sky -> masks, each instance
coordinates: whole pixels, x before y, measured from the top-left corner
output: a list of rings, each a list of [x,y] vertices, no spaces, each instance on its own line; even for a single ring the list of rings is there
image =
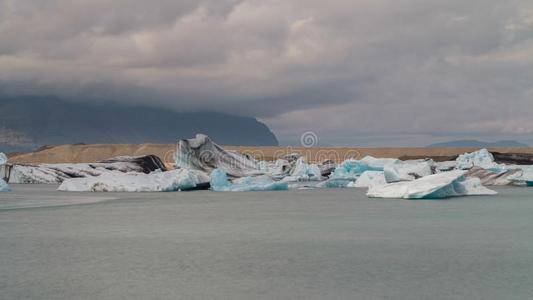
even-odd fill
[[[383,145],[410,146],[455,139],[474,138],[485,140],[512,139],[533,144],[533,1],[529,0],[304,0],[159,0],[155,1],[137,0],[0,0],[0,95],[51,95],[74,101],[104,102],[109,101],[155,106],[182,111],[209,110],[256,117],[267,124],[282,141],[295,141],[305,132],[313,132],[324,145]]]

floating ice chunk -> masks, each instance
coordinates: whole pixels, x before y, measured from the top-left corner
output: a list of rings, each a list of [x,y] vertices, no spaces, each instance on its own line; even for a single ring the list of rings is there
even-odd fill
[[[300,157],[296,162],[294,167],[291,171],[289,176],[282,179],[286,182],[297,181],[318,181],[322,179],[321,172],[320,168],[315,164],[308,164],[304,157]]]
[[[387,183],[385,177],[385,175],[383,171],[365,171],[355,182],[348,184],[348,187],[365,188],[376,185],[383,185]]]
[[[403,181],[410,181],[426,176],[431,175],[432,171],[433,161],[429,160],[430,161],[407,161],[399,163],[389,164],[384,167],[384,175],[387,182],[388,183]]]
[[[53,184],[60,183],[67,179],[99,176],[103,174],[115,171],[126,173],[138,172],[147,174],[157,170],[165,171],[166,169],[163,163],[157,156],[150,155],[136,157],[122,156],[113,158],[96,163],[49,164],[31,165],[13,165],[10,170],[9,175],[9,183],[30,184]]]
[[[522,185],[533,186],[533,165],[515,165],[513,166],[509,166],[511,167],[520,169],[520,171],[515,174],[511,175],[508,179],[514,184],[518,185]]]
[[[507,170],[505,165],[500,165],[495,163],[493,155],[486,149],[482,149],[475,152],[462,154],[456,160],[456,168],[460,170],[465,170],[470,169],[475,166],[483,168],[491,171],[496,173],[503,172]]]
[[[4,180],[0,178],[0,192],[10,192],[11,190],[9,186]]]
[[[257,191],[273,191],[288,190],[288,184],[284,182],[276,182],[272,180],[269,176],[263,175],[255,177],[246,177],[240,178],[233,183],[230,182],[225,171],[221,169],[215,169],[211,174],[210,179],[211,188],[213,191],[224,192],[234,192]]]
[[[321,184],[321,187],[332,188],[338,188],[347,187],[352,182],[356,182],[360,175],[367,171],[383,171],[385,166],[398,163],[401,161],[397,159],[387,158],[376,158],[369,156],[367,156],[360,160],[349,159],[340,164],[331,174],[328,180]],[[351,184],[353,187],[354,183]]]
[[[202,172],[194,170],[180,169],[164,172],[154,172],[149,174],[139,173],[124,173],[116,171],[103,174],[97,177],[77,178],[65,180],[59,187],[58,190],[63,191],[90,192],[168,192],[184,190],[192,190],[204,185],[206,186],[209,181],[209,176]]]
[[[383,171],[386,165],[398,163],[400,161],[397,159],[380,159],[369,156],[367,156],[361,160],[357,160],[351,159],[347,160],[340,164],[330,176],[331,179],[342,179],[354,181],[363,173],[366,171]]]
[[[207,136],[199,133],[194,139],[185,139],[178,142],[175,158],[176,167],[198,170],[209,173],[218,168],[222,169],[232,177],[240,177],[258,175],[264,174],[256,161],[244,155],[234,152],[225,150],[220,146],[215,143]]]
[[[3,176],[4,178],[5,169],[4,169],[6,164],[7,164],[8,159],[6,155],[5,154],[0,152],[0,192],[7,192],[11,191],[11,190],[8,184],[4,181]]]
[[[412,181],[394,183],[378,186],[371,186],[366,196],[380,198],[393,198],[416,199],[439,199],[457,196],[476,195],[493,195],[497,193],[483,186],[478,178],[465,178],[465,171],[451,171],[442,173],[431,175]]]
[[[282,178],[286,176],[290,173],[293,166],[290,162],[284,159],[279,159],[274,162],[261,161],[258,163],[259,169],[262,172],[276,178]]]
[[[480,179],[482,184],[486,186],[501,186],[513,184],[514,180],[513,179],[522,176],[522,171],[519,166],[511,168],[511,166],[506,166],[510,169],[508,170],[496,173],[476,166],[467,171],[465,175],[467,177],[475,177]]]

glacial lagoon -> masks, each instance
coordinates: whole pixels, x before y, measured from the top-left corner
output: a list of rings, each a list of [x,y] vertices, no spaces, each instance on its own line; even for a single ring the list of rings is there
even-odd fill
[[[499,194],[495,196],[460,197],[441,200],[368,199],[365,189],[290,190],[286,192],[220,193],[205,191],[173,193],[80,193],[58,192],[56,185],[13,185],[13,192],[0,194],[0,298],[5,299],[411,299],[533,299],[533,189],[525,187],[493,187]]]

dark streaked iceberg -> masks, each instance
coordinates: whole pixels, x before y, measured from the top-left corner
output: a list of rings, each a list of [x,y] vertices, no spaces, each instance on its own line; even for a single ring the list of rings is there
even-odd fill
[[[146,156],[133,157],[125,156],[117,157],[97,163],[52,164],[28,165],[17,164],[17,165],[7,166],[7,175],[9,183],[33,184],[52,184],[61,183],[67,179],[76,178],[96,177],[104,174],[113,172],[122,173],[140,173],[147,174],[158,170],[163,171],[167,170],[159,157],[152,155]]]
[[[227,151],[215,143],[207,136],[199,133],[195,138],[189,139],[183,139],[178,141],[177,150],[175,156],[175,162],[177,168],[193,169],[205,172],[209,174],[216,169],[221,169],[229,176],[234,178],[238,177],[255,176],[265,174],[260,169],[259,164],[254,160],[246,156],[235,152]]]

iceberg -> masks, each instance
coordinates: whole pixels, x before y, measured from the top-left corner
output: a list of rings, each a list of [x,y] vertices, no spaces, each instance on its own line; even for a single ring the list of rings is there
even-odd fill
[[[346,160],[337,167],[333,172],[330,177],[330,179],[341,179],[355,181],[360,175],[366,171],[383,171],[386,165],[395,164],[401,161],[397,159],[388,159],[390,158],[380,159],[369,156],[367,156],[360,160],[356,160],[352,159]]]
[[[483,186],[479,178],[465,178],[466,171],[458,170],[431,175],[412,181],[400,182],[381,185],[371,186],[368,191],[367,196],[373,198],[393,198],[416,199],[439,199],[451,197],[473,195],[493,195],[498,193]]]
[[[0,152],[0,166],[7,164],[8,159],[6,155],[4,153]]]
[[[500,186],[509,185],[514,183],[514,179],[521,176],[522,172],[521,168],[515,168],[504,171],[498,173],[475,166],[466,172],[465,176],[469,178],[474,177],[480,179],[482,184],[486,186]]]
[[[349,183],[347,187],[364,188],[366,188],[377,185],[383,185],[387,184],[385,177],[385,175],[383,171],[365,171],[355,182]]]
[[[384,175],[387,183],[390,183],[402,181],[410,181],[421,178],[421,177],[428,176],[433,174],[432,170],[433,164],[432,159],[427,161],[408,161],[385,165],[384,170]]]
[[[533,186],[533,165],[528,165],[530,166],[512,166],[520,169],[519,170],[519,171],[508,178],[512,183],[516,185],[520,185]]]
[[[272,180],[269,176],[265,175],[254,177],[246,177],[240,178],[234,182],[230,182],[227,175],[225,171],[221,169],[214,169],[210,176],[210,180],[211,190],[219,192],[234,192],[257,191],[279,191],[288,190],[288,184],[284,182],[276,182]]]
[[[462,154],[456,160],[456,168],[460,170],[466,170],[470,169],[475,166],[497,173],[506,171],[505,165],[500,165],[496,163],[492,154],[486,149],[482,149],[475,152]]]
[[[296,162],[294,167],[292,169],[289,176],[283,178],[283,181],[287,182],[296,181],[319,181],[322,179],[321,172],[320,168],[315,164],[307,164],[305,157],[300,157]]]
[[[11,190],[9,186],[3,177],[5,177],[4,173],[6,173],[5,169],[5,165],[6,165],[8,160],[7,156],[3,153],[0,152],[0,192],[10,192]]]
[[[328,180],[322,183],[319,187],[328,188],[341,188],[348,187],[348,185],[352,186],[363,173],[367,171],[383,171],[386,165],[399,163],[401,160],[389,158],[376,158],[369,156],[367,156],[360,160],[349,159],[344,161],[338,166],[335,169],[331,174]]]
[[[181,168],[198,170],[209,174],[216,169],[222,169],[231,177],[241,177],[259,175],[265,174],[260,169],[260,167],[256,161],[238,153],[224,150],[223,148],[212,141],[208,136],[201,134],[197,134],[195,138],[179,140],[175,157],[175,161],[176,167]]]
[[[179,169],[175,170],[162,172],[154,172],[149,174],[139,173],[124,173],[117,171],[112,171],[96,177],[76,178],[64,180],[57,190],[62,191],[89,192],[168,192],[194,190],[208,187],[209,177],[207,174],[194,170]]]
[[[0,192],[10,192],[11,190],[9,186],[4,180],[0,178]]]
[[[51,164],[29,165],[15,165],[11,166],[8,179],[9,183],[30,184],[56,184],[72,178],[81,178],[98,176],[115,171],[125,173],[142,173],[147,174],[158,170],[163,171],[167,171],[160,158],[154,155],[148,155],[135,157],[123,156],[113,158],[96,163]]]

